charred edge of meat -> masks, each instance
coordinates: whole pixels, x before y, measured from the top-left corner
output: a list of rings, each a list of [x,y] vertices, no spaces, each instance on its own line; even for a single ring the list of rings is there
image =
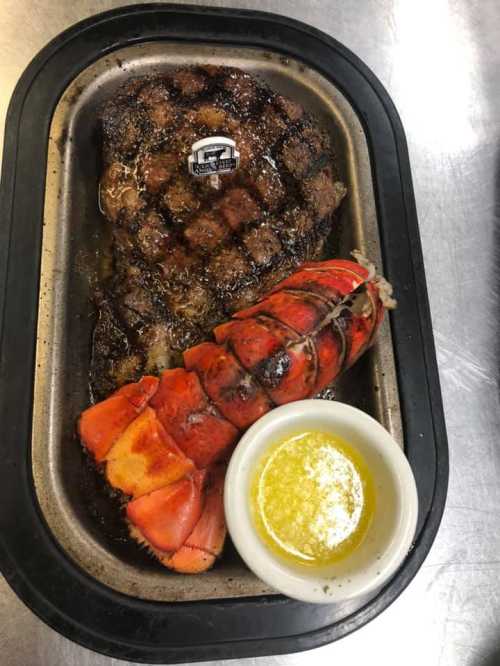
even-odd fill
[[[119,386],[133,379],[138,378],[142,373],[142,361],[141,356],[135,353],[130,340],[118,319],[111,305],[104,295],[99,294],[99,307],[98,314],[92,337],[92,347],[89,372],[89,384],[92,403],[103,399]]]

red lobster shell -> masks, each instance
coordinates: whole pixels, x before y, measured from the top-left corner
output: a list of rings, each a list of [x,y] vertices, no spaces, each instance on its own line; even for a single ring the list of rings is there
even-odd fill
[[[126,513],[132,536],[149,547],[163,565],[180,572],[196,573],[208,570],[222,550],[226,532],[223,513],[222,494],[226,461],[241,432],[274,406],[314,396],[357,360],[372,343],[386,308],[394,307],[391,286],[382,278],[376,277],[372,266],[357,253],[357,261],[335,260],[305,264],[296,272],[276,286],[268,296],[252,307],[236,313],[232,319],[214,329],[215,342],[206,342],[184,351],[184,368],[165,370],[159,379],[147,376],[136,383],[126,385],[107,399],[83,411],[79,421],[79,434],[85,447],[103,467],[108,482],[127,496]]]

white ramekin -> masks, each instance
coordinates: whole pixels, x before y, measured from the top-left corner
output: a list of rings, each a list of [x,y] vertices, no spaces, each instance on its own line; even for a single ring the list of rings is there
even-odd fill
[[[257,421],[242,437],[231,458],[225,479],[224,502],[226,519],[229,532],[237,550],[250,569],[271,587],[288,596],[302,601],[318,603],[334,603],[367,595],[382,586],[396,571],[406,556],[412,544],[417,523],[418,503],[415,481],[409,464],[400,447],[380,424],[362,411],[343,403],[320,400],[305,400],[288,404],[275,409]],[[335,564],[320,570],[311,570],[285,562],[266,547],[255,530],[250,511],[250,486],[256,463],[269,445],[289,435],[308,430],[330,432],[343,438],[360,452],[371,470],[376,490],[376,506],[372,523],[364,540],[353,553]]]

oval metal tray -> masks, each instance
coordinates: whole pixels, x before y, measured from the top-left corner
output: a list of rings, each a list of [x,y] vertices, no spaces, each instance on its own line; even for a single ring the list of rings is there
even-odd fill
[[[114,518],[118,513],[87,462],[77,442],[72,441],[78,414],[88,405],[89,344],[95,319],[92,303],[92,285],[99,270],[99,258],[107,240],[107,224],[98,209],[96,184],[99,179],[100,157],[98,109],[103,100],[110,99],[121,83],[131,77],[201,62],[236,66],[248,71],[281,92],[299,100],[331,135],[339,160],[339,169],[350,193],[333,227],[332,242],[340,256],[348,256],[351,248],[359,248],[380,266],[380,242],[368,147],[364,133],[355,111],[336,87],[320,74],[296,60],[267,51],[220,46],[176,44],[164,41],[143,43],[121,49],[103,57],[84,70],[66,89],[54,112],[49,136],[40,279],[44,286],[39,295],[32,443],[32,469],[37,496],[43,515],[59,544],[90,575],[119,592],[157,601],[181,601],[275,593],[250,573],[231,547],[213,570],[196,578],[170,574],[124,536],[126,532]],[[339,398],[374,415],[402,445],[403,439],[393,349],[388,320],[385,321],[374,348],[356,367],[344,375],[335,390]],[[327,247],[326,256],[331,256],[333,248]]]
[[[408,160],[402,127],[388,96],[367,68],[337,42],[297,22],[262,13],[155,5],[121,9],[81,22],[48,45],[27,69],[14,93],[8,116],[2,180],[2,277],[2,369],[0,391],[5,455],[0,471],[0,566],[12,586],[27,604],[57,630],[89,647],[119,657],[156,663],[288,652],[317,646],[355,629],[386,608],[419,568],[434,538],[444,504],[447,478],[447,449]],[[231,551],[216,569],[202,577],[190,578],[168,574],[98,526],[82,488],[83,458],[71,436],[75,417],[87,401],[86,384],[91,326],[87,271],[94,270],[103,222],[95,205],[100,146],[95,142],[97,105],[129,76],[196,62],[241,66],[302,103],[331,131],[351,197],[343,208],[338,250],[345,254],[356,245],[376,259],[397,290],[400,303],[374,349],[340,384],[342,398],[371,412],[403,443],[417,480],[420,504],[419,526],[414,547],[398,574],[375,598],[317,608],[282,598],[257,580]]]

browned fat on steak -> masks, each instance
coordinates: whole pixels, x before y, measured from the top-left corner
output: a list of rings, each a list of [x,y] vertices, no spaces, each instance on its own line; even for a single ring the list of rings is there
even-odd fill
[[[91,382],[95,398],[102,398],[113,389],[145,372],[154,373],[178,362],[181,351],[207,337],[214,326],[236,310],[250,304],[304,260],[318,258],[332,226],[332,215],[345,195],[345,185],[339,181],[329,137],[299,104],[278,94],[243,71],[234,68],[199,66],[156,76],[135,79],[124,85],[102,109],[103,169],[100,184],[100,206],[112,229],[112,272],[97,289],[98,320],[94,331]],[[193,143],[201,138],[223,135],[234,139],[240,155],[240,167],[230,174],[220,175],[218,183],[209,177],[190,176],[187,161]]]

